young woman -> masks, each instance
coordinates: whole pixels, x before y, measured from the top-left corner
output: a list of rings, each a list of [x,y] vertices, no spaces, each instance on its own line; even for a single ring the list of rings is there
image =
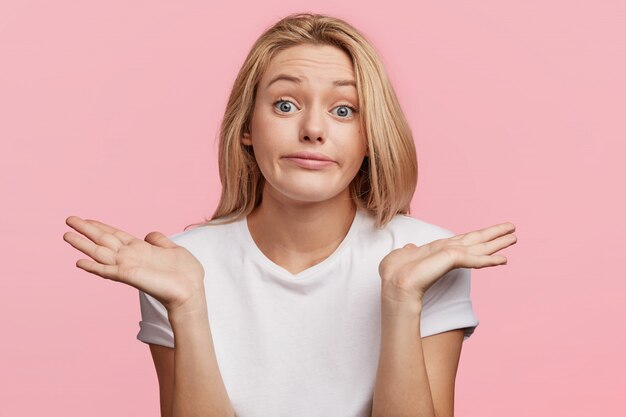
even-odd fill
[[[162,416],[310,417],[315,416],[453,416],[455,378],[462,345],[478,325],[470,299],[470,269],[506,264],[506,257],[494,253],[515,243],[514,224],[504,223],[460,235],[408,215],[417,180],[416,153],[411,133],[377,53],[359,32],[342,20],[323,15],[297,14],[280,20],[257,40],[237,76],[223,120],[219,153],[220,174],[223,186],[220,203],[211,220],[170,237],[153,231],[142,240],[101,222],[70,216],[65,222],[87,238],[68,231],[63,239],[92,259],[78,259],[76,267],[139,289],[142,318],[138,339],[149,344],[159,379]]]

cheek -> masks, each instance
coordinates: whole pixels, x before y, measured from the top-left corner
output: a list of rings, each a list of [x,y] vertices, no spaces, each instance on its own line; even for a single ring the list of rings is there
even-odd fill
[[[251,125],[252,135],[252,143],[255,153],[258,157],[257,159],[263,158],[267,151],[272,149],[272,142],[276,136],[269,132],[276,132],[276,128],[272,123],[272,119],[263,113],[263,111],[256,111]]]
[[[272,168],[273,164],[273,160],[275,156],[272,146],[262,140],[257,140],[253,145],[255,157],[260,170],[265,174],[267,173],[267,170]]]
[[[273,114],[268,114],[262,111],[257,116],[252,127],[253,132],[256,132],[255,138],[257,142],[265,144],[265,146],[270,147],[274,144],[278,144],[289,140],[295,133],[297,136],[297,127],[293,122],[285,118],[280,118]]]
[[[351,145],[349,151],[353,158],[358,160],[359,167],[363,159],[366,155],[367,149],[367,144],[365,138],[364,139],[357,128],[352,133],[350,141]]]
[[[264,113],[262,109],[255,108],[251,123],[251,129],[253,133],[256,133],[256,135],[262,134],[264,132],[267,125],[267,117]]]

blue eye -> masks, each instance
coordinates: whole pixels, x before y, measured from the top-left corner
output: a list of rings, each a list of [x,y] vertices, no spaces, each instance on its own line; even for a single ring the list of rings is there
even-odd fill
[[[353,114],[357,112],[357,109],[354,107],[350,105],[339,105],[341,106],[337,106],[336,109],[341,109],[341,108],[345,109],[349,109],[349,111],[347,115],[346,112],[348,110],[345,110],[341,111],[338,115],[343,118],[348,118],[350,117],[354,115]],[[348,117],[344,117],[346,116],[350,116]]]
[[[272,104],[275,106],[280,103],[279,110],[282,112],[289,112],[290,107],[294,106],[294,103],[290,102],[292,101],[281,99],[280,99]]]
[[[282,113],[292,113],[298,110],[298,108],[290,100],[281,99],[274,102],[274,107],[278,109]],[[337,109],[337,112],[332,112],[343,119],[347,119],[353,116],[357,111],[357,109],[347,104],[343,104],[336,107],[333,110]]]

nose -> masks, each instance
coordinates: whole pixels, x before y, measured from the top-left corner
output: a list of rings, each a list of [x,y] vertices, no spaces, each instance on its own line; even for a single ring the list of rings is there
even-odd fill
[[[305,117],[302,118],[302,126],[300,136],[302,141],[309,142],[317,141],[323,143],[326,139],[326,130],[324,118],[324,111],[315,106],[311,106],[306,112]]]

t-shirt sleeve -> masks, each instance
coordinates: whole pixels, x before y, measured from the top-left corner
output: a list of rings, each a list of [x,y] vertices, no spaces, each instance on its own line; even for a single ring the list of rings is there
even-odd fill
[[[420,327],[421,337],[425,337],[447,331],[461,328],[465,330],[463,341],[467,340],[474,332],[479,323],[473,309],[470,294],[470,268],[457,268],[448,272],[432,285],[425,293],[421,315]]]
[[[174,335],[168,317],[166,308],[156,299],[143,291],[139,290],[139,294],[141,314],[141,321],[139,322],[140,330],[137,335],[137,339],[145,343],[162,345],[167,347],[174,348]]]

